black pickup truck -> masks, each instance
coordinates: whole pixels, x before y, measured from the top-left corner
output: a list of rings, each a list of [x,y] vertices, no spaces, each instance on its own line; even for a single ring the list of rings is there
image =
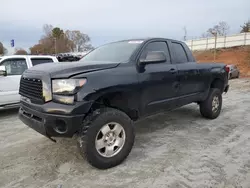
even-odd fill
[[[105,169],[113,167],[121,163],[129,154],[133,146],[135,134],[133,122],[140,118],[186,105],[194,102],[200,106],[201,115],[209,119],[213,119],[219,116],[222,105],[222,93],[228,91],[228,70],[224,64],[214,63],[196,64],[194,57],[185,43],[175,40],[160,38],[147,39],[127,40],[106,44],[95,49],[78,62],[55,63],[35,66],[23,73],[20,83],[21,106],[19,112],[19,118],[27,125],[52,140],[56,137],[70,137],[77,136],[78,144],[81,153],[86,153],[87,160],[95,167]]]

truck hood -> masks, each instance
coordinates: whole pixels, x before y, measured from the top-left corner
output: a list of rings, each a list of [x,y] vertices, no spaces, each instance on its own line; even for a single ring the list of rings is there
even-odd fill
[[[96,62],[76,61],[78,62],[67,62],[47,63],[39,65],[37,65],[29,69],[29,71],[34,71],[45,72],[50,74],[51,78],[68,78],[75,75],[90,72],[97,71],[101,70],[114,68],[118,66],[120,64],[119,63],[99,62],[100,61]]]

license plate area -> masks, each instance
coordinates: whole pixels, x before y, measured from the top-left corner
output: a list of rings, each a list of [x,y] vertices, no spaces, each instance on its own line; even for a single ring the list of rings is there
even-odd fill
[[[42,122],[42,118],[33,114],[29,113],[22,109],[21,110],[23,115],[31,119],[35,120],[39,122]]]

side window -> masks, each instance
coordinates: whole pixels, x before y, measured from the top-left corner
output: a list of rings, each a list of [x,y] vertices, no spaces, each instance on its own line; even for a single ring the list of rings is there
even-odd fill
[[[143,50],[142,55],[141,53],[140,59],[145,59],[147,55],[148,52],[151,51],[163,51],[165,53],[167,61],[168,62],[170,63],[170,56],[167,44],[165,43],[167,42],[152,42],[148,44]]]
[[[50,58],[31,58],[31,63],[32,61],[33,66],[46,63],[50,63],[54,61]]]
[[[174,51],[176,55],[175,56],[175,61],[178,63],[184,63],[188,62],[188,60],[187,55],[182,45],[179,43],[172,42],[172,46]]]
[[[13,59],[7,59],[2,62],[1,65],[4,65],[6,67],[7,75],[22,75],[25,70],[28,69],[26,61],[24,58],[17,58]]]

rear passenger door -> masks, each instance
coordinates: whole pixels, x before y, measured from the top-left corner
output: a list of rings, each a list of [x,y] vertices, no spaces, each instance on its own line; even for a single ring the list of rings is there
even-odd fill
[[[155,51],[162,51],[166,56],[166,62],[160,63],[147,64],[143,69],[138,75],[141,88],[141,100],[140,104],[142,105],[141,108],[142,115],[147,115],[155,113],[166,109],[170,109],[175,107],[177,88],[178,88],[177,77],[177,70],[176,65],[171,63],[171,60],[168,46],[166,41],[153,41],[145,45],[140,55],[139,59],[145,59],[148,52]]]
[[[198,71],[196,62],[192,62],[190,61],[183,45],[184,44],[175,41],[171,41],[171,48],[174,56],[173,60],[176,65],[177,65],[178,73],[178,79],[180,84],[179,87],[178,96],[181,97],[187,97],[190,95],[194,95],[199,92],[200,88],[199,72]]]

